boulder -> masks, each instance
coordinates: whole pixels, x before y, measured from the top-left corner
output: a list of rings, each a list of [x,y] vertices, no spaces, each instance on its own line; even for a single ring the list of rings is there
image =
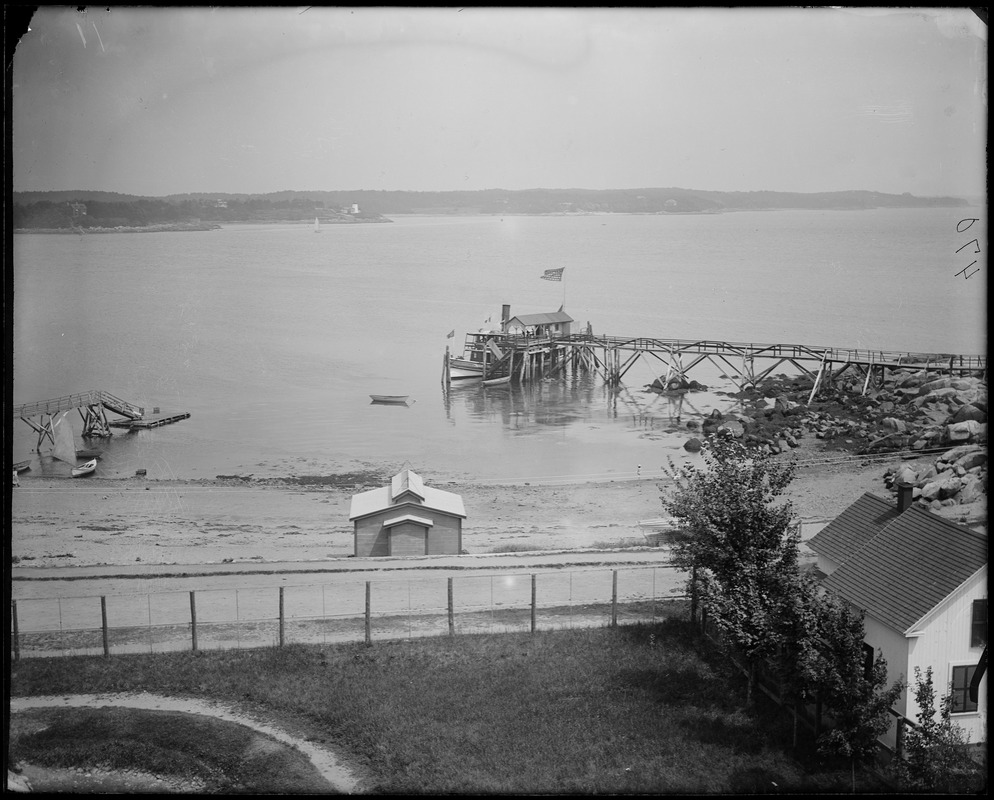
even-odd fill
[[[986,422],[986,412],[971,404],[966,404],[961,406],[949,420],[950,424],[973,420],[981,423]]]
[[[936,460],[938,462],[948,462],[953,463],[957,462],[965,456],[975,453],[985,453],[984,448],[978,444],[968,444],[959,446],[951,449],[939,456]]]
[[[953,476],[942,480],[938,482],[939,494],[939,499],[944,500],[956,496],[960,491],[962,485],[958,476]]]
[[[907,374],[898,374],[895,379],[897,387],[905,388],[918,387],[926,381],[926,374],[923,370],[918,372]]]
[[[718,428],[718,433],[725,433],[735,438],[741,438],[744,434],[745,431],[742,423],[737,420],[731,420],[721,424]]]
[[[774,409],[785,415],[787,415],[793,412],[800,407],[800,404],[782,395],[775,398]]]
[[[903,433],[907,431],[907,425],[903,420],[892,417],[887,417],[882,420],[881,425],[886,429]]]
[[[964,478],[958,495],[958,499],[961,504],[972,503],[982,499],[985,495],[983,481],[978,475],[970,474]]]
[[[919,386],[919,394],[924,395],[937,390],[951,388],[953,379],[949,377],[943,377],[922,383]]]
[[[917,473],[916,485],[922,486],[933,480],[936,476],[938,474],[934,465],[930,465]]]
[[[925,396],[925,402],[937,402],[941,400],[949,402],[958,396],[960,390],[950,387],[937,389],[929,392]]]
[[[945,429],[945,437],[948,442],[959,442],[968,441],[972,438],[977,438],[981,430],[981,423],[974,420],[965,421],[947,425]]]
[[[977,450],[962,456],[954,462],[956,466],[968,471],[976,467],[986,465],[987,461],[987,453],[981,450]]]
[[[686,441],[683,447],[688,452],[699,452],[702,448],[702,442],[698,438],[694,437]]]
[[[911,484],[913,485],[918,483],[919,479],[915,470],[907,464],[902,464],[898,469],[894,476],[895,483]]]
[[[940,494],[940,482],[936,481],[932,481],[921,487],[921,499],[928,503],[938,499]]]

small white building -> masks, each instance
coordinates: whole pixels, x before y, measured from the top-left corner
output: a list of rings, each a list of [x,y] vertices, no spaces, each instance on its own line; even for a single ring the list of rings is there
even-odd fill
[[[867,492],[807,543],[817,555],[824,587],[864,612],[865,644],[875,652],[880,649],[887,662],[888,686],[901,678],[906,687],[893,710],[914,722],[918,711],[913,692],[916,666],[923,674],[931,666],[937,698],[950,692],[952,700],[952,721],[967,733],[972,744],[985,743],[987,726],[987,676],[974,682],[987,642],[987,535],[964,527],[912,504],[910,486],[900,489],[897,506]],[[896,725],[881,740],[892,749],[896,743]],[[976,699],[971,698],[971,682],[976,690]]]
[[[354,555],[360,557],[460,554],[462,548],[462,524],[466,516],[461,495],[425,486],[420,476],[406,468],[393,477],[389,486],[360,493],[352,497],[349,518],[354,526]]]
[[[519,315],[502,321],[503,332],[509,334],[527,334],[537,336],[570,336],[571,326],[574,320],[561,308],[556,312]]]

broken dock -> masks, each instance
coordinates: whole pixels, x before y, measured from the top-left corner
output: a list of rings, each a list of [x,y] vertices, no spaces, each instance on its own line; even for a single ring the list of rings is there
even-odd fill
[[[176,412],[160,413],[159,408],[154,408],[152,414],[146,414],[144,407],[121,399],[108,392],[98,389],[52,399],[13,406],[13,416],[22,420],[38,434],[38,448],[47,437],[54,445],[54,420],[57,415],[76,409],[83,420],[83,436],[111,436],[111,427],[139,430],[173,423],[190,417],[190,412]],[[115,414],[121,419],[108,417],[108,412]]]

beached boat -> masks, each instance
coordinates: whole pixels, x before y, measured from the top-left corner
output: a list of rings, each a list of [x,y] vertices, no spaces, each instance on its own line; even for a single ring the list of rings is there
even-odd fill
[[[95,471],[97,464],[96,459],[91,460],[71,469],[71,475],[73,478],[82,477],[91,474]]]
[[[31,471],[30,460],[26,460],[19,462],[13,464],[13,472],[18,473],[24,471]]]
[[[409,399],[409,396],[371,394],[370,397],[373,403],[396,405],[407,405],[415,401]]]

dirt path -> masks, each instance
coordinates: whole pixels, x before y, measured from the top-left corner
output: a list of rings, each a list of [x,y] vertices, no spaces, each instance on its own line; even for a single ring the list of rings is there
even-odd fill
[[[296,737],[277,727],[218,702],[140,693],[129,694],[92,694],[61,696],[19,697],[10,699],[10,714],[38,708],[83,707],[123,707],[146,710],[167,711],[210,716],[248,727],[304,754],[335,791],[347,794],[359,792],[359,778],[336,755],[326,748]],[[65,781],[67,790],[105,793],[112,786],[124,787],[133,791],[165,790],[170,791],[196,791],[197,786],[179,786],[152,776],[130,775],[130,780],[126,776],[103,773],[84,774],[73,770],[43,770],[28,765],[20,777],[8,772],[8,788],[18,791],[19,778],[26,777],[30,790],[53,791],[52,782]]]

